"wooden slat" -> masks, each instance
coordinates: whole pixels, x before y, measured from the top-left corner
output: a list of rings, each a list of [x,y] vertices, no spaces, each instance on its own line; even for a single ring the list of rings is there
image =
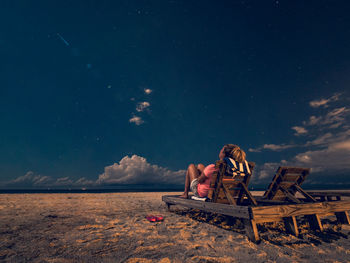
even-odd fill
[[[295,197],[293,196],[295,195],[290,194],[289,191],[281,186],[280,189],[285,195],[286,197],[287,198],[291,201],[296,203],[300,203],[302,202]]]
[[[287,217],[283,218],[284,224],[287,232],[296,236],[300,235],[299,234],[299,232],[295,216],[291,216],[293,217]]]
[[[309,201],[316,202],[316,199],[314,198],[300,187],[299,185],[295,185],[293,186],[296,190],[297,191],[303,195],[304,195],[305,198]]]
[[[162,201],[163,201],[170,204],[183,206],[196,209],[200,209],[204,211],[217,213],[231,216],[241,218],[245,218],[249,219],[250,217],[249,210],[248,212],[249,207],[247,206],[237,206],[227,205],[216,203],[199,201],[188,199],[184,199],[177,196],[165,195],[167,196],[162,196]]]
[[[258,242],[260,239],[256,223],[253,219],[244,219],[243,222],[245,227],[246,233],[249,239],[253,242]]]
[[[235,184],[239,183],[243,181],[243,179],[232,179],[232,177],[230,178],[223,178],[223,182],[227,184],[229,183],[234,184]]]
[[[251,205],[256,206],[257,206],[257,203],[255,199],[251,194],[245,184],[242,184],[243,190],[245,194],[251,203]]]
[[[256,219],[257,221],[261,219],[268,218],[275,218],[296,216],[305,215],[340,212],[346,211],[350,211],[350,201],[344,201],[325,202],[317,203],[296,204],[284,205],[268,206],[256,207],[252,207],[252,218]]]
[[[309,172],[310,170],[310,168],[294,167],[286,167],[282,166],[281,168],[282,170],[286,170],[287,173],[294,173],[294,174],[298,173]]]
[[[237,204],[235,200],[230,193],[230,190],[229,190],[227,185],[225,184],[223,184],[224,191],[227,198],[231,205],[237,205]]]
[[[291,186],[295,184],[295,182],[293,182],[285,181],[287,182],[283,181],[278,185],[281,187],[286,188],[284,189],[289,189]]]
[[[285,174],[283,177],[283,181],[294,182],[298,181],[297,180],[300,176],[300,174]]]
[[[296,190],[293,186],[296,184],[300,186],[306,178],[310,171],[310,168],[290,167],[279,167],[276,172],[271,183],[270,184],[267,190],[264,194],[263,197],[266,199],[282,201],[282,200],[286,200],[287,196],[290,201],[291,197],[287,193],[292,194],[290,195],[295,195]],[[282,193],[278,190],[280,186],[287,190],[287,192]],[[296,202],[296,200],[293,201]]]

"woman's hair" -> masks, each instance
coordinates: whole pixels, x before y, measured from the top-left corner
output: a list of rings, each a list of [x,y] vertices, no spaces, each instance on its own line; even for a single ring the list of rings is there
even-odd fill
[[[239,146],[232,144],[226,144],[224,147],[224,151],[225,157],[228,157],[232,158],[236,161],[241,163],[245,161],[246,159],[246,154]]]

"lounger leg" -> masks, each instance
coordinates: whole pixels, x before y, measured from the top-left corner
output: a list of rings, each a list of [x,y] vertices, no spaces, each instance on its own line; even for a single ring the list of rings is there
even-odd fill
[[[244,219],[243,222],[244,220],[245,229],[248,237],[251,241],[256,243],[257,242],[260,240],[259,234],[258,232],[256,223],[254,219]]]
[[[171,204],[170,203],[166,203],[167,207],[167,209],[170,213],[170,208]]]
[[[283,218],[285,227],[287,232],[296,236],[299,236],[299,232],[295,216],[291,216],[293,217],[287,217]]]
[[[335,214],[337,218],[337,221],[342,224],[350,224],[350,221],[349,216],[347,212],[348,211],[343,211],[345,212],[336,212]]]
[[[306,216],[308,219],[311,229],[316,230],[323,231],[323,227],[319,216],[316,214],[312,215],[308,215]]]

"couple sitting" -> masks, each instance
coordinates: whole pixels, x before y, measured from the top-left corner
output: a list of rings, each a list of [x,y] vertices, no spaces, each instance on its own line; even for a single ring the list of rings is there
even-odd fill
[[[185,186],[184,193],[179,197],[188,198],[189,191],[191,191],[195,197],[207,197],[209,191],[212,175],[216,171],[215,164],[211,164],[205,167],[203,164],[198,164],[196,167],[194,164],[190,164],[188,168],[186,173]],[[246,173],[250,173],[249,167],[247,162],[245,153],[239,146],[231,144],[226,144],[221,150],[219,154],[219,160],[226,160],[232,168],[233,174]]]

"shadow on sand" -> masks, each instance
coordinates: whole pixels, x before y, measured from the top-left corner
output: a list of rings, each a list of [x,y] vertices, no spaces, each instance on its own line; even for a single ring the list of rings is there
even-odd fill
[[[322,223],[324,227],[324,232],[311,230],[307,221],[302,217],[297,219],[297,221],[300,233],[298,237],[286,233],[283,223],[268,223],[258,224],[258,229],[260,234],[261,240],[277,246],[291,246],[311,243],[317,246],[323,243],[331,243],[342,238],[346,239],[350,236],[350,232],[341,231],[342,226],[335,221],[337,220],[322,219]],[[240,219],[218,214],[203,211],[195,209],[188,209],[186,210],[175,210],[174,212],[179,215],[188,217],[194,220],[213,225],[220,228],[242,234],[246,234],[243,223]]]

